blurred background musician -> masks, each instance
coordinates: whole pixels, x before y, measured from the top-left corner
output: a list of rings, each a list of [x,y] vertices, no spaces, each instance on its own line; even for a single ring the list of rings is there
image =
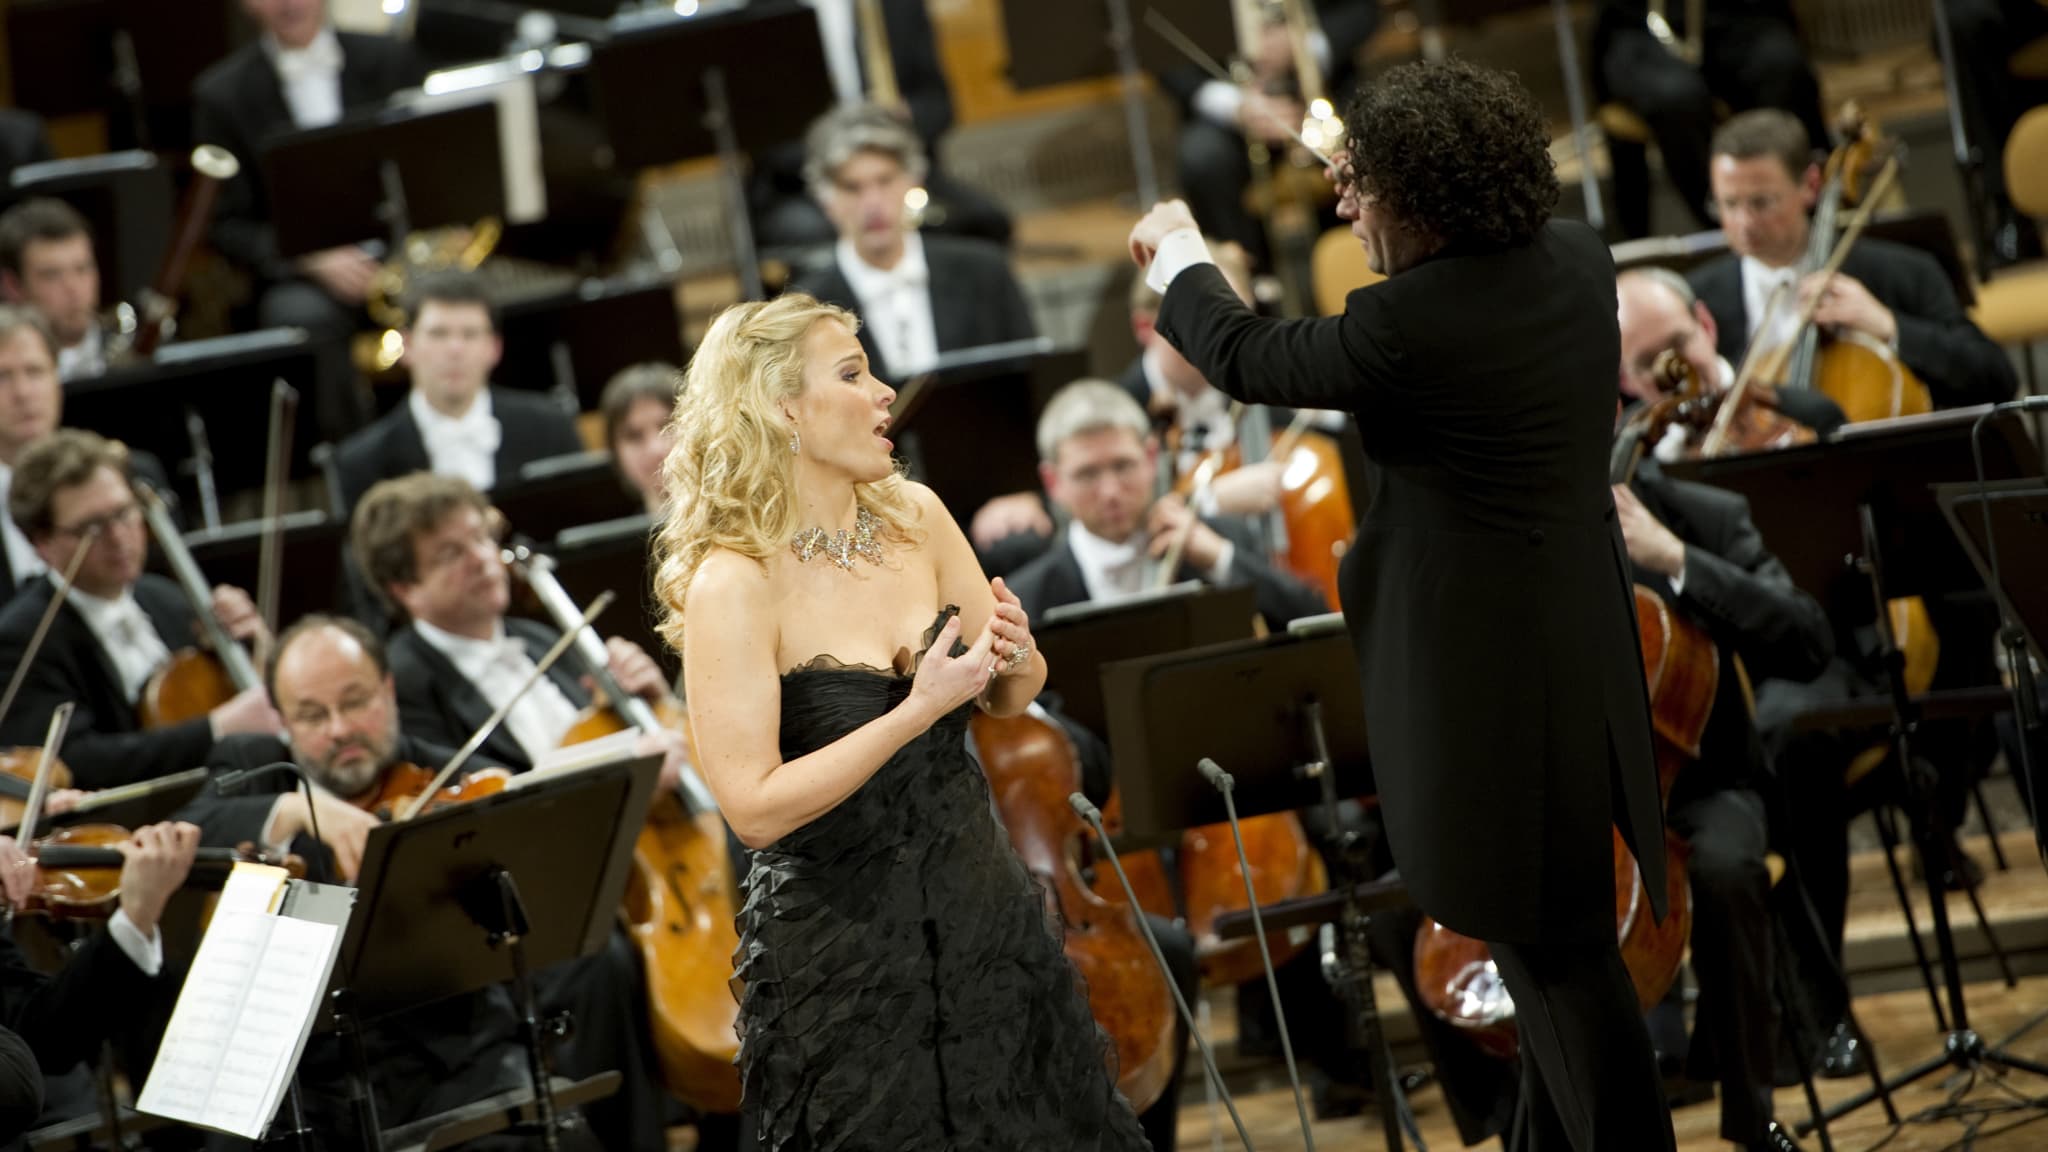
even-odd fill
[[[665,500],[662,466],[673,442],[668,427],[683,377],[680,369],[673,364],[650,362],[627,367],[609,380],[600,398],[606,445],[624,487],[643,504],[648,516],[657,516]]]
[[[39,196],[15,205],[0,215],[0,298],[35,308],[46,321],[58,347],[58,372],[63,381],[99,376],[107,369],[105,334],[101,320],[100,276],[91,227],[86,218],[61,200]]]

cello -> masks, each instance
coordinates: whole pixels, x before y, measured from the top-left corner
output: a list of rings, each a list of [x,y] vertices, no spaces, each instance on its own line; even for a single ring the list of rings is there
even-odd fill
[[[1136,1112],[1143,1112],[1163,1095],[1178,1054],[1177,1020],[1170,989],[1133,917],[1141,914],[1120,891],[1111,896],[1089,886],[1083,875],[1088,830],[1066,799],[1080,790],[1080,774],[1071,742],[1055,725],[1029,713],[1003,718],[975,710],[969,731],[1005,830],[1021,861],[1036,880],[1062,930],[1064,952],[1081,976],[1093,1014],[1114,1044],[1119,1088]]]
[[[1653,744],[1661,807],[1666,804],[1681,769],[1700,755],[1700,742],[1719,690],[1720,651],[1703,629],[1672,612],[1663,599],[1640,583],[1632,587],[1646,687],[1651,706]],[[1645,1012],[1665,997],[1679,972],[1690,930],[1692,909],[1684,842],[1668,828],[1664,831],[1668,915],[1659,923],[1653,916],[1641,872],[1618,827],[1611,830],[1617,941],[1622,959]],[[1505,1058],[1515,1053],[1514,1005],[1485,944],[1425,918],[1414,943],[1415,981],[1425,1008],[1473,1038],[1478,1047]],[[1629,484],[1646,444],[1655,442],[1677,411],[1679,397],[1666,397],[1658,418],[1632,421],[1619,432],[1610,478],[1616,486]]]
[[[732,990],[733,957],[738,948],[735,890],[724,823],[709,788],[689,763],[683,765],[679,793],[656,794],[638,838],[620,916],[642,957],[647,982],[650,1024],[666,1088],[703,1113],[733,1113],[740,1106],[740,1081],[736,1066],[738,1001]],[[583,711],[562,742],[567,747],[636,727],[645,733],[667,728],[689,737],[688,717],[680,702],[669,701],[659,710],[621,689],[609,671],[605,644],[588,623],[594,612],[580,612],[554,575],[552,559],[517,545],[501,556],[524,579],[598,688],[599,699]]]

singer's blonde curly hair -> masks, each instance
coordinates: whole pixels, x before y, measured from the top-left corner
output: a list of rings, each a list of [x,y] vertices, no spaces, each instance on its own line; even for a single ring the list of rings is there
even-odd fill
[[[655,587],[663,639],[681,652],[684,604],[697,570],[711,550],[722,548],[761,562],[786,549],[800,527],[791,429],[778,404],[804,391],[802,341],[818,322],[836,322],[857,333],[860,321],[853,313],[797,292],[770,301],[742,303],[723,310],[692,357],[669,428],[674,446],[662,466],[671,505],[654,541]],[[918,544],[922,540],[917,507],[900,473],[856,486],[856,501],[880,521],[879,537],[886,542]]]

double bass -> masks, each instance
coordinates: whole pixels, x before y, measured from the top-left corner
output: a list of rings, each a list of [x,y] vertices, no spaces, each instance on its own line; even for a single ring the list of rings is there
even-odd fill
[[[1700,756],[1700,743],[1720,687],[1718,648],[1702,629],[1674,613],[1662,598],[1639,583],[1632,588],[1646,685],[1651,706],[1653,742],[1661,808],[1667,802],[1680,770]],[[1653,916],[1641,872],[1618,827],[1612,830],[1615,921],[1620,954],[1645,1012],[1665,997],[1679,972],[1690,931],[1692,910],[1684,842],[1667,827],[1664,846],[1669,914],[1659,923]],[[1414,943],[1415,981],[1425,1008],[1472,1037],[1481,1048],[1506,1058],[1515,1053],[1514,1005],[1485,944],[1425,918]],[[1664,421],[1633,422],[1622,430],[1609,479],[1618,486],[1630,483],[1644,445],[1663,435]],[[1677,410],[1675,404],[1664,410],[1667,418]]]

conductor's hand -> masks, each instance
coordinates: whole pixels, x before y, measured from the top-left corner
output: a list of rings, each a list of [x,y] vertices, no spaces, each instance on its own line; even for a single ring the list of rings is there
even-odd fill
[[[211,598],[212,611],[224,631],[231,637],[239,641],[259,643],[267,638],[268,630],[252,599],[245,590],[229,585],[218,585],[213,588]]]
[[[1148,267],[1164,238],[1175,231],[1198,227],[1186,201],[1176,199],[1157,204],[1134,226],[1129,239],[1130,250],[1134,260],[1140,268]]]
[[[660,668],[650,656],[636,644],[619,637],[611,637],[606,640],[609,671],[622,690],[657,706],[667,700],[669,686]]]
[[[200,829],[191,823],[177,822],[145,826],[117,847],[125,858],[120,877],[120,907],[146,938],[153,938],[168,898],[183,884],[193,862],[199,842]]]
[[[1177,496],[1166,496],[1154,502],[1148,517],[1148,529],[1151,538],[1148,553],[1153,559],[1163,558],[1177,537],[1186,532],[1182,556],[1185,567],[1207,574],[1221,561],[1225,541],[1221,535],[1197,518]]]
[[[924,653],[905,705],[914,709],[921,726],[927,727],[960,706],[977,698],[985,689],[999,662],[993,654],[994,633],[986,626],[973,645],[958,657],[950,655],[962,629],[960,618],[956,615],[949,619],[930,648]]]
[[[349,245],[313,253],[299,259],[299,270],[338,302],[347,305],[359,305],[365,301],[380,265],[359,246]]]
[[[1629,558],[1635,566],[1674,579],[1684,570],[1685,547],[1682,541],[1645,508],[1632,490],[1626,486],[1618,485],[1612,489]]]
[[[1048,538],[1055,528],[1038,493],[1026,491],[994,497],[982,506],[972,518],[969,534],[976,548],[986,550],[1010,536],[1028,534]]]

